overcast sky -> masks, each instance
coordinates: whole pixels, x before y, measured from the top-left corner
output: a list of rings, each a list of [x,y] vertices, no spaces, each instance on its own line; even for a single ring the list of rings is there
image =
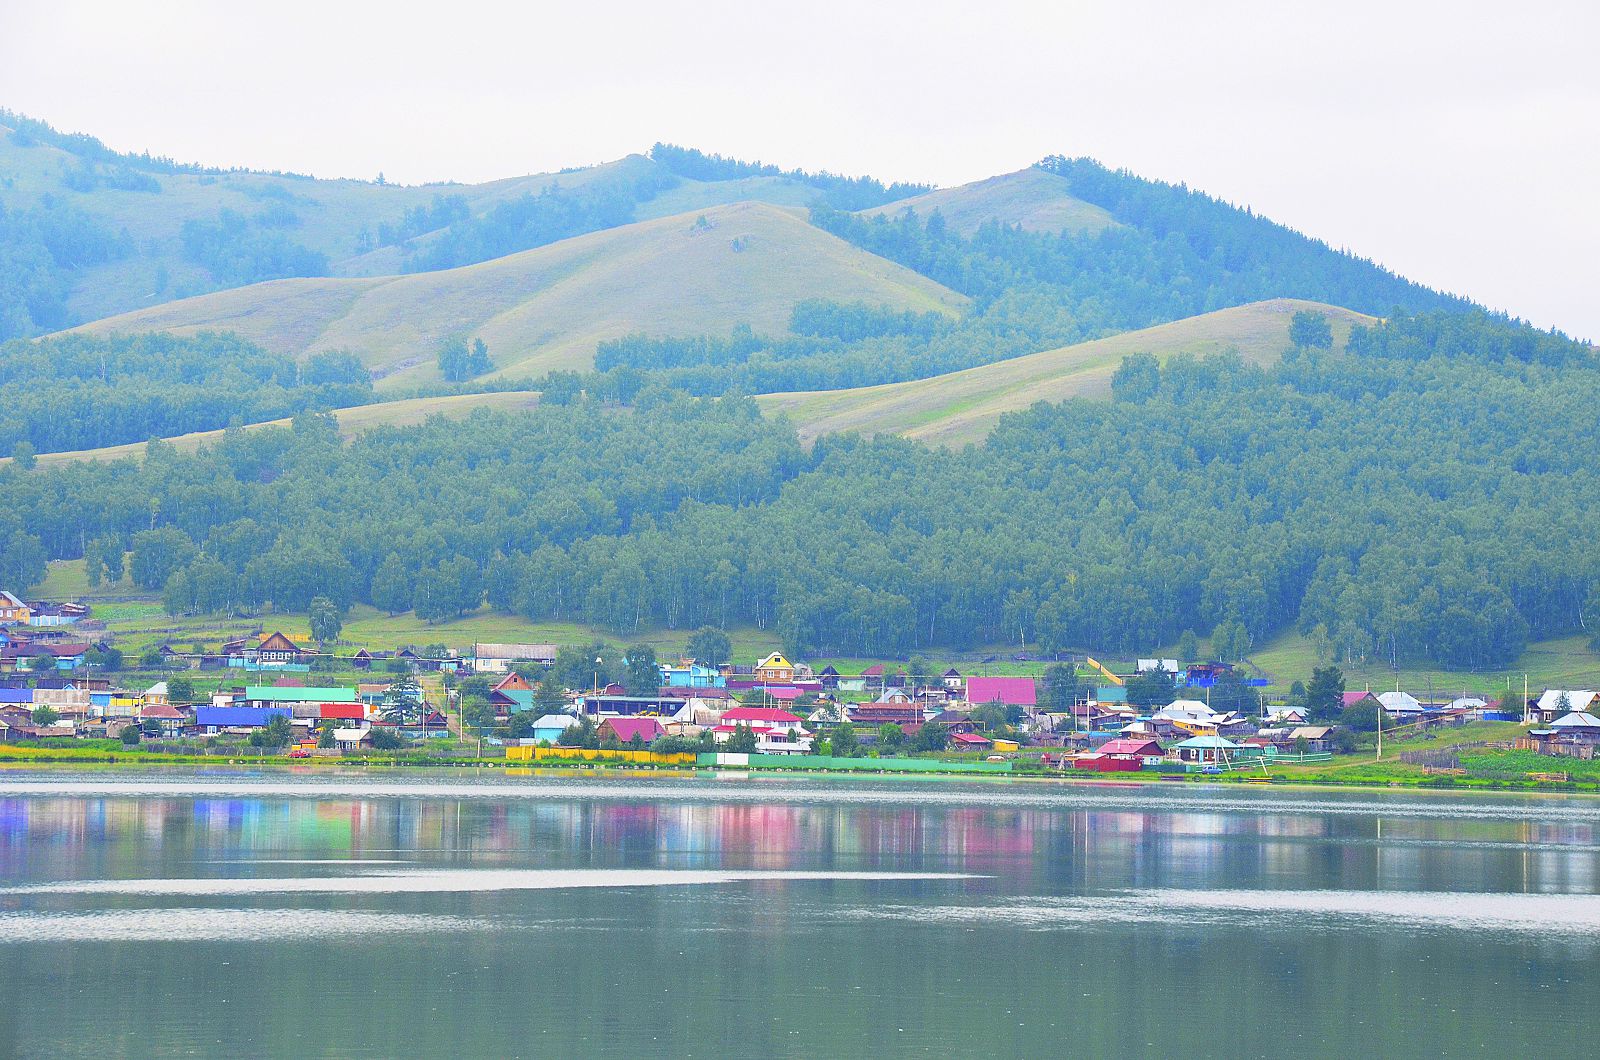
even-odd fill
[[[1600,338],[1600,4],[1594,0],[1310,3],[1215,0],[1084,2],[741,2],[442,3],[0,0],[0,104],[123,148],[200,162],[405,181],[475,181],[609,160],[665,140],[748,159],[950,185],[1022,167],[1049,153],[1084,154],[1150,177],[1182,181],[1377,260],[1405,275],[1587,338]]]

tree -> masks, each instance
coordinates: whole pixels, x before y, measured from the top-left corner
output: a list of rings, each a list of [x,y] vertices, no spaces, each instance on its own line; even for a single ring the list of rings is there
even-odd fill
[[[1042,685],[1043,699],[1042,707],[1050,712],[1064,712],[1071,709],[1076,700],[1078,681],[1075,667],[1059,663],[1053,663],[1045,668]]]
[[[1187,664],[1197,662],[1199,657],[1198,637],[1192,629],[1186,629],[1180,637],[1177,646],[1177,650],[1180,661]]]
[[[186,704],[192,702],[194,698],[194,684],[192,679],[186,676],[175,676],[167,679],[169,702],[176,704]]]
[[[326,749],[335,747],[336,743],[334,735],[334,727],[332,723],[325,723],[319,730],[317,742],[318,749]]]
[[[129,723],[124,726],[120,734],[120,740],[126,746],[135,746],[141,741],[142,735],[141,731],[138,725],[134,723]]]
[[[37,451],[31,443],[25,439],[17,442],[13,448],[12,457],[14,464],[23,471],[33,471],[37,465]]]
[[[838,726],[833,732],[830,743],[833,756],[841,758],[851,758],[856,756],[859,750],[859,743],[854,726],[847,722]]]
[[[53,725],[59,718],[59,713],[52,707],[48,705],[42,705],[35,708],[32,713],[32,720],[35,726],[46,727]]]
[[[139,660],[140,668],[150,670],[165,668],[166,657],[162,654],[159,645],[152,644],[147,646],[140,654]]]
[[[1353,732],[1376,732],[1379,727],[1380,715],[1384,714],[1381,706],[1375,700],[1366,699],[1338,712],[1338,724]]]
[[[1299,348],[1331,348],[1333,344],[1333,336],[1329,320],[1323,314],[1307,311],[1300,311],[1293,315],[1288,336],[1292,345]]]
[[[624,683],[629,695],[640,696],[655,696],[660,692],[661,676],[654,650],[646,645],[635,644],[626,649],[627,668],[625,672]]]
[[[55,671],[57,667],[55,657],[48,653],[42,652],[30,658],[29,668],[32,672],[39,673]]]
[[[885,723],[879,727],[877,735],[877,746],[886,750],[896,750],[903,746],[906,741],[905,730],[899,725],[891,723]]]
[[[403,749],[406,745],[405,741],[396,733],[383,728],[373,728],[370,733],[371,746],[378,750],[396,750]]]
[[[8,536],[0,548],[0,586],[14,592],[22,593],[43,582],[47,571],[47,554],[38,537],[17,529]]]
[[[410,610],[412,603],[413,587],[408,571],[398,554],[391,552],[383,560],[372,577],[368,595],[373,606],[391,615]]]
[[[516,711],[511,714],[507,726],[507,733],[510,738],[517,739],[526,739],[532,737],[535,730],[534,723],[536,719],[535,711]]]
[[[551,678],[547,677],[536,684],[533,702],[535,708],[540,715],[559,713],[566,707],[567,701],[563,689]]]
[[[592,718],[586,714],[578,716],[576,723],[566,728],[558,737],[557,746],[577,748],[597,746],[596,726]]]
[[[724,750],[731,753],[754,753],[757,749],[757,738],[753,730],[747,725],[741,722],[735,726],[735,731],[730,734],[724,746]]]
[[[320,646],[336,641],[342,629],[342,618],[340,610],[331,599],[325,596],[317,596],[311,600],[308,614],[311,634]]]
[[[1211,637],[1212,656],[1220,661],[1232,663],[1240,660],[1249,652],[1250,640],[1244,625],[1236,620],[1226,620],[1216,626]]]
[[[486,344],[480,339],[474,339],[470,346],[463,337],[456,337],[446,341],[441,347],[438,356],[438,364],[441,372],[447,382],[462,382],[488,372],[492,367]]]
[[[1113,399],[1121,402],[1140,403],[1152,399],[1159,392],[1161,380],[1160,363],[1153,353],[1138,353],[1125,356],[1114,373],[1111,382]]]
[[[266,726],[254,730],[249,737],[250,746],[262,748],[279,748],[285,746],[292,738],[292,730],[289,720],[282,714],[274,714]]]
[[[1308,719],[1320,723],[1334,720],[1343,710],[1342,698],[1345,690],[1345,676],[1336,666],[1314,668],[1310,682],[1306,685],[1304,701]]]
[[[423,691],[413,676],[408,674],[388,686],[385,690],[382,703],[381,712],[387,721],[403,724],[420,718],[425,707]]]
[[[716,669],[731,658],[731,644],[728,635],[722,630],[709,626],[698,628],[690,637],[687,644],[687,653],[692,659],[709,668]]]
[[[91,668],[108,673],[120,670],[123,662],[123,653],[115,647],[108,646],[104,648],[92,647],[85,653],[85,664]]]
[[[926,722],[917,731],[913,744],[915,750],[925,752],[937,752],[945,750],[948,744],[949,734],[947,726],[939,722]]]
[[[1166,705],[1172,702],[1175,697],[1175,683],[1173,675],[1163,669],[1156,669],[1143,672],[1129,679],[1126,684],[1128,704],[1142,709]]]
[[[131,575],[135,585],[148,590],[160,590],[175,572],[189,564],[196,551],[193,541],[182,531],[170,525],[134,534],[132,544]]]

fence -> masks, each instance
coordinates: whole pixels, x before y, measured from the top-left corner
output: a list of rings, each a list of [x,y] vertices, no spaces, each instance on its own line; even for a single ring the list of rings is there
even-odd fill
[[[943,761],[932,759],[891,758],[846,758],[810,755],[770,755],[721,752],[700,754],[697,758],[701,766],[730,766],[742,768],[769,768],[810,771],[868,772],[1012,773],[1012,762]]]
[[[553,763],[562,761],[611,762],[638,764],[682,766],[692,766],[696,764],[696,755],[690,753],[662,754],[645,750],[571,748],[563,747],[514,746],[505,749],[507,761],[516,762],[549,761]]]

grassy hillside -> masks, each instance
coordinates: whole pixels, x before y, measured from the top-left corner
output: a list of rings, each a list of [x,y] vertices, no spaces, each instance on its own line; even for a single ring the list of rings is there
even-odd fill
[[[1105,209],[1072,196],[1067,179],[1034,167],[956,187],[937,190],[859,213],[865,216],[895,216],[909,209],[925,218],[937,209],[950,229],[962,235],[972,235],[984,221],[995,220],[1031,231],[1054,232],[1065,230],[1093,233],[1116,223]]]
[[[230,329],[271,349],[295,354],[342,349],[357,353],[386,386],[437,379],[436,350],[447,337],[459,334],[483,338],[502,374],[523,375],[590,365],[596,342],[634,332],[667,335],[725,334],[738,322],[781,335],[796,301],[817,297],[918,310],[958,311],[966,299],[929,280],[811,227],[796,213],[763,204],[742,203],[605,230],[464,268],[404,276],[278,280],[176,302],[94,322],[85,330],[112,331]]]
[[[422,397],[335,410],[342,432],[348,437],[377,426],[402,426],[419,423],[434,415],[461,417],[479,408],[513,409],[530,407],[538,402],[538,393],[523,391],[512,392]],[[103,448],[40,455],[37,459],[40,466],[49,466],[81,460],[110,461],[143,455],[147,444],[140,442]],[[201,445],[219,440],[224,432],[217,430],[191,433],[168,439],[182,451],[193,451]],[[248,426],[255,427],[287,424],[290,420],[280,419]],[[0,464],[8,463],[11,457],[0,459]]]
[[[1331,306],[1289,299],[1278,299],[1232,308],[1107,338],[1006,360],[932,378],[856,389],[770,394],[757,399],[768,412],[789,414],[807,442],[824,433],[855,430],[864,434],[897,434],[949,447],[982,440],[1001,415],[1038,402],[1109,394],[1110,379],[1123,356],[1148,351],[1163,359],[1179,353],[1199,355],[1235,349],[1247,360],[1261,364],[1278,356],[1287,345],[1291,317],[1300,310],[1320,311],[1331,320],[1337,345],[1342,347],[1352,324],[1373,322],[1373,318]]]

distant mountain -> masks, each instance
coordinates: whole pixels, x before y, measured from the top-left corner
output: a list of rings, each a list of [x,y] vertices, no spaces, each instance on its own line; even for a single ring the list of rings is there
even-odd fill
[[[272,279],[308,276],[376,276],[470,264],[608,227],[739,201],[802,206],[824,201],[852,209],[925,189],[740,163],[668,145],[602,165],[472,185],[436,184],[408,187],[373,181],[316,179],[296,174],[226,170],[113,151],[91,136],[61,133],[41,122],[0,109],[0,267],[9,282],[0,286],[0,340],[39,333],[172,300]]]
[[[866,216],[895,216],[909,210],[925,218],[937,211],[951,230],[970,237],[986,220],[1018,226],[1028,231],[1094,233],[1117,223],[1106,209],[1073,196],[1068,179],[1034,166],[1029,168],[946,189],[940,189],[858,212]]]
[[[230,330],[277,352],[300,354],[329,350],[356,352],[386,387],[438,379],[435,355],[443,341],[457,335],[482,338],[501,374],[538,375],[555,368],[587,368],[599,341],[635,332],[666,336],[724,333],[740,323],[781,334],[796,303],[814,297],[956,314],[966,299],[906,269],[858,249],[806,223],[797,213],[760,203],[743,203],[613,228],[459,269],[389,277],[284,279],[191,298],[93,322],[82,329],[93,332]]]
[[[1004,360],[956,372],[899,383],[840,390],[767,394],[757,399],[766,412],[788,414],[804,440],[839,431],[855,431],[866,435],[895,434],[943,446],[982,442],[1001,416],[1041,401],[1052,402],[1074,397],[1110,395],[1110,378],[1125,355],[1150,352],[1163,362],[1175,354],[1202,356],[1233,350],[1253,364],[1274,362],[1289,345],[1289,326],[1294,313],[1305,311],[1321,314],[1331,322],[1336,347],[1342,349],[1352,325],[1375,325],[1377,319],[1319,303],[1281,299],[1232,308],[1107,338]]]

